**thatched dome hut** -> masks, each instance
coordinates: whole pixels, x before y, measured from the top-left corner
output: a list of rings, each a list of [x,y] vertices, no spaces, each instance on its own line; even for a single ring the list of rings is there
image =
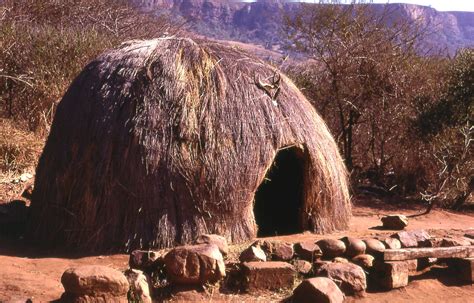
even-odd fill
[[[88,65],[73,83],[58,106],[49,137],[37,167],[36,182],[31,206],[30,237],[47,244],[91,250],[167,247],[189,242],[201,233],[217,233],[234,242],[245,241],[259,235],[285,234],[306,230],[323,233],[346,228],[350,217],[350,206],[345,169],[336,145],[325,124],[311,105],[289,79],[270,66],[237,49],[214,42],[169,37],[145,41],[130,41],[102,55]]]

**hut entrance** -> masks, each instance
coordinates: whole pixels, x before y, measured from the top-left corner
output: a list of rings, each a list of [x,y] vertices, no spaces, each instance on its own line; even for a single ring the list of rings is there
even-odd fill
[[[295,147],[279,150],[273,163],[264,180],[257,190],[254,203],[254,211],[256,222],[258,226],[258,237],[280,235],[287,235],[302,232],[301,219],[301,212],[303,208],[303,195],[304,155],[302,150]]]

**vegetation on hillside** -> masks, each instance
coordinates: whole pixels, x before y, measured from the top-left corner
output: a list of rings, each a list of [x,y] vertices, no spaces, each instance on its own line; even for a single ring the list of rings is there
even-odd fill
[[[173,34],[177,27],[164,16],[158,17],[142,14],[129,7],[126,0],[70,0],[66,1],[48,0],[0,0],[0,179],[0,183],[10,184],[10,181],[25,171],[32,172],[35,166],[48,132],[57,104],[74,78],[86,64],[104,50],[118,45],[125,40],[161,36],[165,30]],[[18,194],[22,187],[19,183],[11,194],[0,188],[0,200],[8,199]]]
[[[447,67],[444,89],[434,94],[434,102],[421,105],[420,113],[416,118],[414,124],[415,133],[422,139],[435,162],[435,169],[437,173],[427,187],[426,192],[422,193],[425,200],[432,201],[439,201],[456,209],[460,208],[467,200],[474,191],[474,155],[472,146],[474,142],[474,49],[467,49],[459,52]]]
[[[292,42],[292,50],[303,53],[310,60],[289,67],[287,71],[323,116],[336,138],[351,174],[354,188],[375,188],[390,195],[423,199],[433,205],[437,203],[459,208],[472,198],[474,168],[472,156],[474,87],[474,51],[470,49],[462,50],[453,59],[442,56],[424,56],[420,47],[428,31],[415,21],[398,20],[390,10],[373,12],[361,1],[354,1],[353,5],[319,6],[302,5],[302,9],[287,16],[284,27],[285,39]],[[3,135],[0,139],[0,169],[3,174],[19,173],[34,166],[53,117],[56,105],[73,79],[90,60],[106,49],[133,38],[147,38],[159,36],[164,32],[174,33],[178,27],[166,16],[157,17],[141,13],[128,6],[128,1],[94,0],[73,0],[67,1],[45,0],[6,0],[0,2],[0,116]]]
[[[303,5],[299,12],[286,18],[286,32],[292,44],[291,49],[303,53],[309,58],[309,62],[291,67],[288,71],[327,121],[337,140],[355,186],[367,186],[376,187],[388,195],[411,196],[428,201],[460,206],[467,200],[472,190],[469,186],[472,173],[472,152],[470,146],[472,140],[473,82],[473,50],[462,51],[453,59],[438,56],[423,56],[422,41],[429,33],[420,23],[394,19],[389,9],[382,13],[375,14],[365,3],[354,1],[353,5]]]
[[[127,5],[127,1],[93,0],[56,1],[50,0],[5,0],[0,7],[0,116],[15,121],[16,125],[35,131],[47,129],[54,111],[54,105],[58,102],[73,79],[90,60],[106,49],[115,46],[128,39],[139,38],[156,37],[172,27],[165,17],[156,18],[138,13]]]

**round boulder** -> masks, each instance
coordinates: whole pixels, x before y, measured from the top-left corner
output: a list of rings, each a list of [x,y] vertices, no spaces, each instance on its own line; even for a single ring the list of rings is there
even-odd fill
[[[323,253],[323,257],[329,259],[337,257],[344,255],[345,251],[346,251],[346,247],[343,241],[335,239],[325,239],[321,240],[316,243],[321,249]]]
[[[75,298],[86,297],[105,297],[112,301],[127,302],[127,293],[129,289],[129,282],[123,273],[115,269],[109,267],[103,266],[90,265],[67,269],[63,274],[61,278],[61,282],[65,290],[65,297],[71,298]]]
[[[294,249],[293,244],[284,242],[276,242],[273,244],[272,259],[280,261],[287,261],[291,260],[294,256]]]
[[[321,257],[323,253],[318,245],[312,241],[306,241],[304,242],[300,242],[295,244],[294,246],[295,252],[298,256],[300,258],[304,260],[312,262]]]
[[[310,262],[303,260],[295,260],[293,263],[295,269],[299,274],[306,275],[310,274],[312,271],[312,265]]]
[[[225,276],[225,266],[222,255],[215,244],[202,244],[204,245],[183,246],[172,249],[164,258],[167,277],[172,284],[183,284],[187,285],[194,284],[203,284],[216,282]]]
[[[323,266],[332,262],[328,260],[317,260],[313,263],[313,267],[314,271],[317,271],[318,270]]]
[[[345,237],[341,239],[345,244],[346,246],[346,250],[345,255],[350,258],[351,258],[358,255],[364,254],[366,250],[366,245],[364,241],[360,239],[349,237]]]
[[[384,245],[385,243],[386,248],[391,249],[400,249],[401,247],[401,243],[398,239],[390,237],[389,237],[383,240]]]
[[[355,264],[365,269],[369,269],[373,267],[373,265],[375,258],[372,256],[367,254],[363,254],[361,255],[355,256],[351,261]]]
[[[380,241],[376,239],[366,239],[364,241],[366,245],[366,252],[369,254],[375,254],[381,252],[382,252],[386,249],[384,244]]]

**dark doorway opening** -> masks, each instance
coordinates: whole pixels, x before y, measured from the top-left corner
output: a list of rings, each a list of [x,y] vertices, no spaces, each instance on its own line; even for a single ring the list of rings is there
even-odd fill
[[[258,237],[293,234],[302,232],[301,213],[303,206],[303,194],[304,156],[302,151],[295,147],[282,149],[278,152],[273,163],[264,180],[257,190],[254,203],[254,211],[256,222],[258,226]]]

